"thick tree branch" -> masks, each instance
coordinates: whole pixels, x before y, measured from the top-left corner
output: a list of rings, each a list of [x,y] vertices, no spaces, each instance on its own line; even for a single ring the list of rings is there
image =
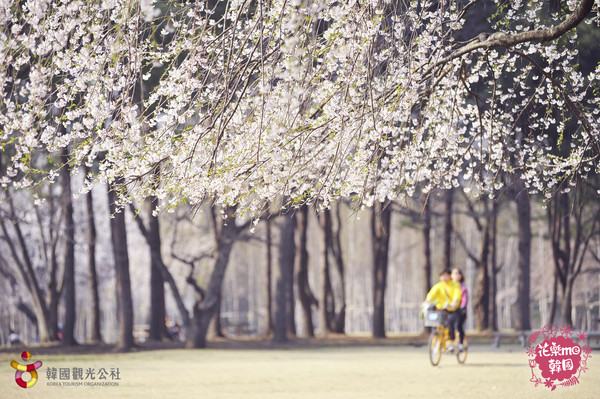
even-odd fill
[[[523,32],[516,34],[508,34],[501,32],[497,32],[487,37],[479,35],[479,40],[474,40],[431,65],[424,74],[425,78],[429,77],[438,66],[446,64],[453,60],[478,49],[489,49],[495,47],[504,47],[509,48],[521,43],[528,42],[538,42],[543,43],[556,39],[575,27],[585,19],[591,13],[595,0],[581,0],[579,7],[562,22],[554,27]]]
[[[461,245],[464,249],[467,255],[472,261],[478,265],[481,261],[478,256],[469,249],[468,246],[465,241],[461,234],[457,232],[455,232],[455,236]]]

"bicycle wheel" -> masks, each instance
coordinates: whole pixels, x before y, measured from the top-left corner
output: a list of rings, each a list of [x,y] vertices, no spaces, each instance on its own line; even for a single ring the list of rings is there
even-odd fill
[[[464,346],[463,350],[457,352],[457,360],[460,364],[464,364],[466,360],[468,351],[468,342],[466,337],[465,335],[463,342],[463,346]]]
[[[440,361],[442,353],[442,342],[443,338],[442,333],[441,335],[437,329],[431,332],[429,339],[429,355],[431,364],[434,366],[438,365]]]

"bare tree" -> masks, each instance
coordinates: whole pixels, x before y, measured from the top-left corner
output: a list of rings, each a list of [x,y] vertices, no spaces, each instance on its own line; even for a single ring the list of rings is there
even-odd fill
[[[480,247],[478,252],[473,251],[467,244],[462,236],[457,233],[456,236],[464,248],[468,257],[472,260],[475,265],[475,277],[474,292],[472,296],[472,300],[475,314],[475,325],[477,330],[484,330],[489,328],[490,286],[490,280],[489,269],[491,250],[491,240],[493,225],[492,213],[490,211],[490,202],[487,198],[483,198],[479,201],[483,206],[483,212],[477,212],[471,200],[465,195],[469,215],[474,222],[481,237]]]
[[[584,186],[578,186],[573,190],[567,189],[568,182],[562,182],[561,191],[552,199],[550,204],[547,208],[548,226],[554,264],[554,288],[551,309],[550,322],[554,322],[557,297],[557,285],[560,284],[562,297],[561,310],[562,322],[568,325],[573,325],[572,310],[573,287],[577,277],[581,274],[585,257],[591,238],[598,233],[598,226],[600,211],[596,201],[586,201],[586,190]]]
[[[2,230],[2,239],[8,248],[8,252],[12,259],[12,263],[16,269],[16,276],[18,280],[28,292],[31,303],[31,308],[21,301],[19,307],[37,327],[39,342],[50,342],[58,339],[58,309],[65,273],[59,278],[58,244],[60,237],[60,207],[55,206],[56,198],[50,193],[46,199],[44,216],[40,207],[33,206],[39,229],[39,238],[32,239],[33,232],[21,213],[15,206],[13,197],[16,193],[8,191],[5,200],[6,207],[2,209],[3,213],[0,219],[0,226]],[[43,268],[46,274],[46,289],[42,288],[40,278],[36,270],[35,257],[31,254],[38,245],[41,250],[42,259],[44,263]]]
[[[201,348],[206,347],[206,342],[207,334],[211,320],[214,318],[217,311],[219,301],[221,297],[222,285],[232,249],[241,229],[236,224],[235,208],[225,208],[223,217],[219,218],[214,217],[213,221],[215,229],[215,256],[214,265],[206,290],[199,286],[190,274],[188,282],[193,285],[197,293],[198,298],[194,305],[193,312],[193,317],[190,321],[189,333],[186,343],[186,347],[191,348]]]

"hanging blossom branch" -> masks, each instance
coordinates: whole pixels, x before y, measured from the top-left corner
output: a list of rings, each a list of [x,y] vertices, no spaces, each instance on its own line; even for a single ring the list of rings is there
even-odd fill
[[[576,69],[576,26],[584,21],[599,23],[593,0],[569,1],[570,11],[565,19],[542,19],[541,3],[496,1],[495,31],[464,44],[454,40],[479,1],[351,2],[300,0],[193,2],[114,0],[90,3],[35,0],[20,7],[13,3],[0,10],[0,76],[1,87],[0,142],[12,161],[0,178],[3,185],[32,186],[42,179],[54,181],[60,166],[52,157],[68,144],[71,163],[96,165],[94,174],[87,176],[86,190],[97,182],[123,181],[126,188],[120,191],[121,204],[152,195],[160,200],[160,209],[172,209],[180,203],[199,204],[211,198],[217,206],[236,206],[239,214],[261,216],[267,203],[287,199],[287,206],[317,201],[325,206],[342,197],[359,205],[411,196],[420,185],[424,191],[474,182],[478,190],[492,192],[501,183],[494,178],[500,171],[520,170],[532,191],[550,191],[560,176],[598,167],[590,155],[598,125],[598,99],[591,93],[599,87],[600,67],[585,77]],[[569,133],[576,146],[560,157],[548,149],[553,139],[547,131],[568,129],[569,114],[558,120],[555,111],[566,103],[586,125]],[[534,66],[518,63],[529,56],[545,73],[541,83]],[[527,135],[521,130],[522,118],[530,118]]]

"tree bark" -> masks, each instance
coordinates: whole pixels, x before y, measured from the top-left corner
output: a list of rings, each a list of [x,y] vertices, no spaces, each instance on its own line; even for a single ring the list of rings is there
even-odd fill
[[[98,286],[98,281],[96,265],[96,249],[97,233],[95,225],[94,205],[92,192],[91,190],[85,195],[86,201],[87,223],[88,227],[87,231],[88,261],[88,267],[89,277],[88,284],[90,291],[91,308],[90,311],[90,327],[91,331],[90,340],[94,343],[102,342],[100,323],[100,310]],[[85,166],[83,171],[87,175],[89,172],[89,167]]]
[[[373,276],[373,329],[372,333],[374,338],[385,338],[385,293],[387,282],[388,254],[390,232],[391,212],[388,202],[384,203],[376,202],[373,207],[371,220],[374,259]]]
[[[74,250],[75,238],[73,214],[73,207],[71,185],[71,169],[69,165],[69,154],[68,147],[64,147],[60,156],[63,167],[61,169],[62,195],[62,211],[65,222],[64,253],[64,288],[63,292],[64,306],[64,320],[62,332],[63,335],[62,340],[63,345],[77,345],[74,334],[76,314],[75,270],[75,257]]]
[[[118,211],[116,202],[117,196],[114,190],[122,183],[122,179],[116,179],[114,186],[109,186],[108,195],[109,211],[111,215],[110,224],[116,275],[117,314],[119,325],[119,330],[117,348],[118,351],[127,351],[134,347],[133,330],[133,325],[134,317],[129,268],[129,260],[127,244],[127,238],[125,218],[125,213],[124,208]]]

